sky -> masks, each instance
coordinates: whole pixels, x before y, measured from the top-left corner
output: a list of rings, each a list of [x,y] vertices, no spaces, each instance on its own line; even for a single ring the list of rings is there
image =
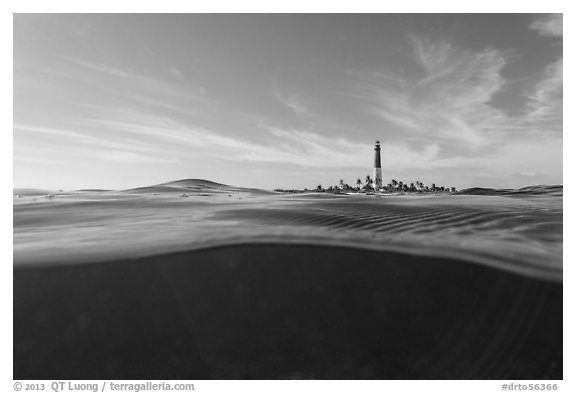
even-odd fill
[[[263,188],[312,188],[337,184],[340,179],[352,184],[372,173],[374,140],[381,140],[383,179],[450,186],[512,188],[536,184],[562,184],[563,29],[562,14],[14,14],[13,46],[14,78],[13,145],[14,187],[57,189],[103,188],[122,189],[188,178],[200,178],[233,185]]]

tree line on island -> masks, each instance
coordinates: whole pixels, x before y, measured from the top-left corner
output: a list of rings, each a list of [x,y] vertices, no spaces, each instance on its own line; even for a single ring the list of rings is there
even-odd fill
[[[407,183],[393,179],[388,184],[382,186],[381,191],[388,192],[419,193],[428,193],[432,192],[436,193],[440,192],[453,193],[457,191],[455,187],[437,186],[434,182],[430,185],[426,185],[420,181]],[[308,192],[312,191],[317,192],[329,192],[333,193],[352,192],[374,192],[374,180],[368,175],[367,175],[364,182],[359,178],[357,179],[355,187],[348,184],[341,179],[337,185],[331,186],[324,188],[320,183],[315,189],[293,190],[276,189],[273,191],[284,192]]]

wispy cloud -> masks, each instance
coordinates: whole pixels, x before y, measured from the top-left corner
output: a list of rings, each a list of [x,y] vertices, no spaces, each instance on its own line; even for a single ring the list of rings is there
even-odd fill
[[[331,153],[332,157],[342,154],[342,158],[349,157],[340,165],[353,164],[358,164],[358,160],[354,159],[354,145],[343,142],[332,143],[332,151],[329,145],[322,148],[322,143],[330,140],[315,134],[307,133],[296,133],[297,138],[290,132],[283,132],[279,130],[271,130],[271,134],[276,137],[276,142],[272,144],[264,144],[253,140],[237,138],[221,134],[205,128],[180,122],[170,118],[140,114],[137,122],[132,119],[113,120],[91,119],[90,123],[116,134],[126,134],[131,135],[130,139],[146,139],[160,151],[173,152],[177,149],[185,149],[187,153],[197,156],[210,156],[228,161],[245,162],[259,162],[296,165],[301,166],[325,166]]]
[[[411,36],[415,63],[420,66],[420,73],[408,76],[385,69],[380,72],[358,72],[350,74],[355,82],[351,95],[362,103],[366,111],[378,116],[392,128],[398,130],[396,134],[391,134],[384,144],[391,147],[390,155],[396,159],[386,164],[387,169],[398,170],[414,168],[479,168],[484,168],[485,173],[501,176],[495,168],[507,168],[510,172],[508,176],[524,171],[537,171],[539,166],[550,172],[561,170],[561,154],[557,154],[562,144],[561,133],[551,136],[551,132],[562,130],[562,58],[547,67],[528,98],[525,115],[510,116],[503,110],[492,105],[491,99],[507,85],[501,71],[511,62],[511,54],[493,49],[475,51],[464,49],[445,41],[436,42],[426,38]],[[402,145],[411,140],[423,147],[417,152]],[[538,165],[530,158],[539,152]],[[519,142],[518,137],[521,133],[523,140]],[[406,162],[401,157],[409,157]]]
[[[13,129],[18,132],[19,131],[30,132],[42,134],[59,137],[67,138],[80,139],[78,140],[86,139],[86,137],[74,131],[56,128],[23,124],[14,124]]]
[[[561,57],[559,60],[548,65],[545,70],[542,78],[537,84],[528,101],[529,113],[528,112],[529,119],[535,122],[548,122],[556,128],[562,124],[563,82],[563,60]]]
[[[245,162],[287,165],[303,168],[365,168],[370,166],[371,156],[364,153],[371,150],[371,143],[367,142],[360,143],[341,137],[332,137],[306,130],[261,126],[269,135],[270,139],[265,143],[249,138],[238,138],[216,132],[212,130],[153,114],[131,111],[115,119],[85,119],[82,127],[101,130],[98,137],[84,135],[73,131],[51,128],[16,126],[21,129],[49,134],[80,143],[86,148],[92,147],[101,149],[85,150],[89,156],[116,162],[175,162],[176,157],[188,156],[192,155],[198,158],[203,156],[241,163]],[[413,148],[404,143],[388,143],[383,148],[383,164],[389,167],[420,168],[428,166],[437,158],[439,147],[435,144],[430,144],[420,149]],[[138,141],[133,147],[130,141]]]
[[[29,155],[25,156],[24,155],[14,154],[14,160],[20,162],[34,164],[46,165],[59,164],[62,162],[60,161],[51,159],[43,158],[39,158],[33,157]]]
[[[289,129],[288,130],[270,127],[269,131],[279,139],[277,145],[281,152],[265,150],[261,156],[255,156],[251,159],[266,161],[278,160],[275,155],[281,153],[280,157],[288,163],[304,166],[321,168],[328,166],[334,168],[363,168],[370,167],[372,156],[365,153],[372,150],[371,143],[358,143],[342,137],[328,137],[308,131]],[[388,168],[423,168],[429,166],[437,157],[439,150],[438,145],[433,143],[425,146],[421,149],[416,149],[404,143],[385,143],[382,148],[382,164]]]
[[[67,56],[61,56],[65,59],[71,62],[96,72],[107,74],[112,76],[124,78],[129,77],[135,76],[135,74],[119,68],[100,62],[91,61],[83,59]]]
[[[501,89],[505,82],[500,73],[507,63],[507,57],[504,53],[490,49],[477,52],[462,49],[444,41],[436,42],[416,36],[411,36],[414,52],[413,60],[421,69],[420,74],[409,78],[404,75],[386,70],[382,72],[365,73],[358,81],[356,88],[357,94],[367,104],[367,110],[405,132],[402,137],[409,135],[417,135],[423,140],[458,143],[465,149],[474,149],[484,146],[490,142],[484,134],[485,129],[504,115],[488,104],[493,95]]]
[[[297,117],[302,117],[308,114],[309,112],[308,108],[304,104],[300,96],[296,94],[292,93],[283,92],[279,86],[278,82],[275,80],[273,80],[272,85],[272,93],[277,100],[284,106],[291,110]]]
[[[148,75],[131,68],[117,66],[108,62],[104,62],[69,56],[60,56],[71,66],[64,66],[62,70],[51,71],[58,72],[62,78],[81,80],[82,83],[94,85],[94,90],[106,95],[110,95],[120,98],[128,98],[138,96],[145,96],[156,101],[181,102],[182,107],[191,100],[201,100],[208,101],[205,87],[188,83],[182,83],[184,76],[183,72],[175,67],[169,67],[165,75]]]
[[[172,161],[164,157],[156,157],[153,153],[155,149],[150,145],[140,142],[132,140],[123,140],[117,137],[106,137],[89,135],[68,129],[20,124],[14,124],[14,131],[20,133],[36,134],[50,137],[54,139],[59,146],[73,146],[72,152],[76,153],[80,152],[88,158],[89,157],[111,161],[120,162],[147,163],[159,163],[170,162]],[[36,158],[29,156],[24,156],[17,151],[15,155],[17,159],[26,161],[37,160]]]
[[[536,30],[540,35],[550,37],[563,37],[563,14],[550,14],[537,17],[534,21],[530,26],[530,28]]]
[[[504,80],[500,73],[507,63],[506,55],[502,52],[494,49],[488,49],[476,52],[458,48],[447,42],[431,42],[427,40],[413,37],[416,58],[426,71],[424,77],[418,81],[415,93],[424,95],[428,98],[425,102],[429,105],[444,108],[444,107],[466,109],[473,105],[482,105],[488,102],[495,93],[503,87]]]
[[[183,74],[178,68],[174,67],[170,67],[169,69],[169,73],[174,77],[179,80],[183,80],[184,79],[184,75]]]
[[[89,151],[85,153],[100,160],[122,163],[129,163],[133,164],[146,163],[160,164],[165,163],[173,163],[174,160],[146,155],[129,151],[115,150],[106,150],[102,151]]]

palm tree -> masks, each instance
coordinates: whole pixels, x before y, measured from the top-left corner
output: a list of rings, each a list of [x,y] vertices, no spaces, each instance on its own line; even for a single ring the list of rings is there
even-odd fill
[[[372,182],[371,177],[368,175],[367,174],[365,181],[366,184],[371,184]]]
[[[392,179],[391,182],[393,188],[396,189],[396,187],[398,184],[398,182],[394,179]]]
[[[320,191],[322,190],[322,185],[320,184],[317,186],[317,190]]]
[[[411,183],[409,189],[410,187],[410,191],[412,192],[416,191],[416,188],[414,183]]]
[[[431,189],[433,192],[436,191],[436,186],[434,182],[431,186]]]
[[[357,187],[359,190],[362,184],[362,180],[359,178],[358,178],[356,183],[357,185]]]
[[[339,188],[343,189],[344,187],[344,181],[345,180],[341,179],[339,181]]]
[[[400,181],[398,183],[398,188],[399,190],[403,190],[403,183],[404,182]]]
[[[368,180],[368,181],[364,188],[365,190],[369,190],[373,188],[373,179],[371,178],[366,179]]]

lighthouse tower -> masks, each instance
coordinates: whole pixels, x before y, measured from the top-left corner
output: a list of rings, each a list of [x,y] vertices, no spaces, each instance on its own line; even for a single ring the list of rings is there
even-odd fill
[[[374,174],[373,178],[374,182],[373,185],[375,190],[379,190],[382,186],[382,171],[381,167],[380,146],[380,141],[376,140],[374,149],[375,153],[374,158]]]

